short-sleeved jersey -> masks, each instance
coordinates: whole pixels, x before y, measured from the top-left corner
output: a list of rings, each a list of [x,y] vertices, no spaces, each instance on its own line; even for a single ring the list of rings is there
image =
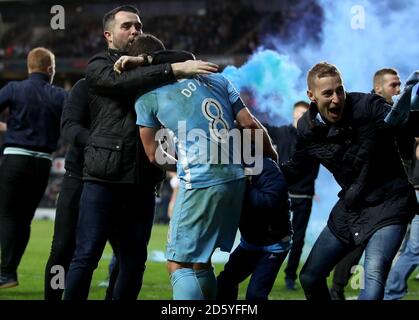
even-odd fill
[[[137,116],[137,124],[144,127],[159,128],[163,127],[168,129],[172,132],[178,158],[177,165],[178,177],[187,189],[206,187],[243,178],[244,172],[241,163],[241,140],[239,132],[234,123],[235,117],[240,110],[234,110],[233,105],[240,98],[238,93],[231,83],[220,74],[214,74],[186,79],[158,88],[143,95],[138,98],[135,105]]]

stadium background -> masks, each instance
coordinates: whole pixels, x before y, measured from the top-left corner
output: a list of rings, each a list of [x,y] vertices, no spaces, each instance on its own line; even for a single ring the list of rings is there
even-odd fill
[[[397,68],[404,80],[411,71],[418,69],[419,44],[417,38],[417,18],[419,14],[419,6],[415,0],[405,0],[394,2],[387,0],[378,3],[365,0],[354,1],[308,0],[289,1],[281,0],[222,0],[90,1],[0,1],[0,87],[9,81],[26,78],[26,55],[30,48],[43,45],[55,52],[57,63],[57,72],[54,83],[68,89],[82,76],[89,57],[106,47],[102,34],[101,19],[104,13],[119,4],[133,4],[139,8],[144,32],[151,33],[162,39],[168,49],[180,49],[194,52],[199,59],[205,59],[219,64],[223,72],[240,91],[245,102],[262,121],[274,125],[279,125],[291,122],[293,102],[305,98],[305,75],[309,66],[321,60],[326,60],[336,64],[342,71],[347,91],[371,91],[372,74],[378,69],[387,66]],[[325,223],[339,189],[330,174],[321,169],[316,185],[316,197],[308,230],[304,257]],[[55,153],[50,181],[37,216],[53,213],[63,174],[64,157],[67,146],[62,142]],[[50,23],[52,18],[51,7],[58,4],[65,9],[65,29],[52,30]],[[159,201],[155,222],[167,222],[165,211],[171,188],[166,184]],[[3,113],[0,120],[7,120],[7,113]]]

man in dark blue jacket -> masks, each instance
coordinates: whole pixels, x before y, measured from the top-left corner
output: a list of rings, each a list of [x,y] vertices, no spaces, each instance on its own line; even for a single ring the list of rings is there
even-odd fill
[[[0,288],[8,288],[18,285],[17,270],[20,261],[29,240],[31,220],[47,186],[52,157],[52,153],[56,148],[60,132],[60,118],[66,93],[63,89],[51,85],[55,72],[55,58],[52,52],[44,48],[35,48],[28,53],[28,67],[29,79],[18,82],[10,82],[0,90],[0,111],[9,107],[10,115],[7,125],[7,130],[4,142],[3,161],[0,167],[0,227],[1,261]]]
[[[217,294],[217,300],[236,300],[238,295],[238,285],[250,275],[251,276],[246,295],[246,300],[267,300],[275,281],[278,272],[291,247],[291,235],[290,208],[287,183],[277,164],[269,158],[264,158],[262,174],[252,177],[247,186],[242,214],[240,222],[241,242],[231,255],[224,269],[217,278],[218,285]]]

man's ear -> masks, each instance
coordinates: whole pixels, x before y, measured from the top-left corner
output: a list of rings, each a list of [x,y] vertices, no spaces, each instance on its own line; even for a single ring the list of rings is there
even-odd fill
[[[52,83],[54,79],[55,73],[55,65],[51,65],[47,67],[47,70],[46,70],[50,80],[50,83]]]
[[[113,37],[112,33],[109,31],[104,31],[104,36],[106,40],[108,43],[112,43]]]
[[[54,67],[53,66],[48,66],[47,69],[48,76],[49,74],[50,76],[54,74]]]
[[[311,102],[317,103],[316,102],[316,100],[312,91],[313,90],[308,89],[307,91],[307,95]]]

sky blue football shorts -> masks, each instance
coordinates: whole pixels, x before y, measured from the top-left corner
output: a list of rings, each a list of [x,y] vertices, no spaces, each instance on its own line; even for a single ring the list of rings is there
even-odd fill
[[[242,210],[243,198],[245,190],[245,179],[240,179],[229,182],[215,185],[210,187],[197,189],[186,189],[180,185],[169,227],[166,255],[166,259],[178,262],[193,263],[208,263],[216,247],[223,251],[230,252],[232,248],[236,235]]]

